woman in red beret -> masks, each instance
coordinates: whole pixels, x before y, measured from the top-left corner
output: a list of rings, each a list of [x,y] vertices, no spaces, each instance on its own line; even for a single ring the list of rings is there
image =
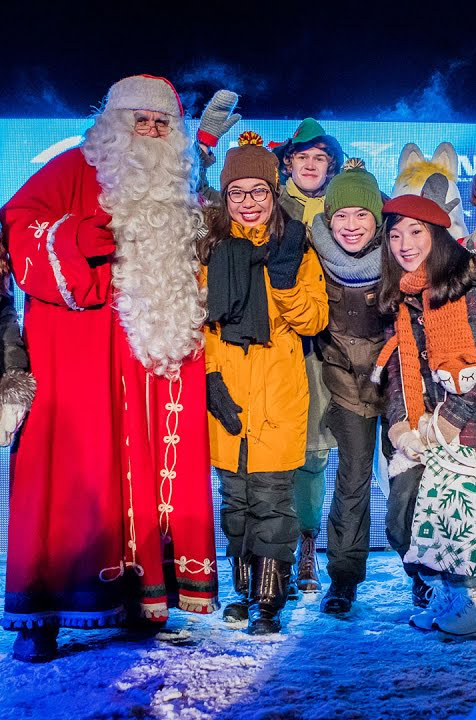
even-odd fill
[[[457,508],[462,499],[455,491],[443,503],[437,494],[439,470],[430,464],[436,448],[449,448],[449,452],[476,458],[476,319],[475,258],[452,238],[447,229],[450,225],[449,215],[431,199],[413,195],[404,195],[386,202],[382,210],[386,217],[382,247],[382,280],[379,302],[381,312],[393,315],[395,323],[377,362],[373,380],[378,380],[385,364],[388,368],[388,401],[389,437],[396,451],[389,466],[391,484],[386,527],[401,527],[401,538],[388,538],[404,559],[407,570],[416,570],[432,590],[430,603],[423,612],[411,616],[410,624],[422,630],[438,629],[451,635],[466,636],[476,635],[476,551],[476,524],[471,507],[476,508],[476,488],[474,476],[468,483],[466,505]],[[413,482],[416,489],[426,468],[435,473],[436,481],[424,509],[419,492],[412,530],[410,534],[415,497],[410,505],[401,501],[405,486]],[[447,533],[452,522],[464,527],[464,546],[458,546],[458,533]]]

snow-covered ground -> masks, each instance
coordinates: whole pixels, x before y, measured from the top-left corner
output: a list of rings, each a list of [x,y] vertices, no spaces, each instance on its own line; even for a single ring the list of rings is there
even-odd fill
[[[251,638],[241,629],[223,623],[220,612],[207,617],[173,611],[167,630],[154,637],[129,636],[120,631],[60,631],[60,657],[49,664],[32,666],[12,660],[10,655],[14,634],[0,631],[0,718],[18,720],[110,720],[158,718],[165,720],[202,720],[206,718],[225,720],[446,720],[476,719],[476,641],[457,642],[443,638],[435,633],[422,634],[407,625],[410,612],[410,587],[395,553],[371,553],[367,582],[360,587],[358,601],[348,619],[342,620],[319,614],[318,603],[307,597],[286,607],[283,633],[265,638]],[[221,599],[225,603],[231,580],[227,560],[220,559]],[[4,567],[2,563],[0,595],[3,589]]]

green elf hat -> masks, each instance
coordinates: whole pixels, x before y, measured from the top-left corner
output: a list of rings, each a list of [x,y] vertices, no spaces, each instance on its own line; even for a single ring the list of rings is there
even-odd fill
[[[300,124],[294,134],[291,141],[293,145],[301,143],[306,143],[318,137],[321,137],[326,135],[325,131],[321,124],[313,118],[305,118]]]
[[[341,172],[332,179],[327,188],[325,198],[325,217],[329,223],[335,212],[343,208],[352,207],[359,207],[369,210],[374,216],[378,227],[382,224],[382,210],[383,204],[382,195],[375,177],[365,169],[365,162],[358,158],[350,158],[344,165]]]
[[[293,136],[286,141],[280,143],[271,141],[268,145],[268,149],[272,150],[278,158],[280,166],[281,183],[286,183],[288,173],[284,169],[284,156],[292,150],[297,152],[300,146],[311,146],[313,141],[318,140],[326,145],[327,150],[334,159],[335,163],[335,173],[339,172],[344,159],[344,154],[342,148],[337,140],[333,136],[327,135],[325,130],[321,124],[313,118],[306,118],[300,123]]]
[[[319,122],[312,118],[307,118],[300,123],[300,124],[292,137],[285,141],[281,142],[270,141],[267,147],[275,153],[279,158],[281,160],[286,149],[291,145],[298,143],[306,143],[315,139],[315,138],[325,136],[325,130]]]

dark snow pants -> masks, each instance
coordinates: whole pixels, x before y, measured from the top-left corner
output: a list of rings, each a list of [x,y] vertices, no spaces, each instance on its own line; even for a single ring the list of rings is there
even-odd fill
[[[357,584],[365,580],[370,537],[370,502],[373,459],[376,441],[377,417],[366,418],[343,407],[332,401],[328,409],[327,423],[338,444],[339,460],[334,493],[328,518],[328,543],[327,550],[328,564],[327,569],[332,581],[342,584]],[[382,445],[386,455],[388,452],[387,423],[382,421]]]
[[[248,473],[246,469],[247,463],[247,440],[242,440],[240,450],[239,465],[237,473],[216,468],[220,483],[219,491],[222,497],[221,512],[221,527],[228,540],[227,555],[231,557],[248,557],[252,555],[272,558],[294,564],[294,552],[296,548],[299,530],[294,501],[294,471],[284,471]]]
[[[399,553],[402,560],[409,547],[411,538],[411,528],[419,485],[424,469],[424,465],[417,465],[394,477],[389,479],[390,492],[387,503],[386,526],[386,533],[390,546]],[[404,569],[410,577],[414,576],[422,567],[404,563]]]

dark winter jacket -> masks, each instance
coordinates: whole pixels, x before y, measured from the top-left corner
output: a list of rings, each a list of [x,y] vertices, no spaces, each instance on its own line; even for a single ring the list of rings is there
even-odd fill
[[[324,360],[323,379],[336,403],[364,417],[373,417],[381,414],[383,410],[384,398],[381,388],[370,381],[370,377],[377,357],[384,343],[384,324],[376,306],[377,285],[353,288],[339,284],[326,275],[326,285],[329,301],[329,327],[319,335],[319,343]]]
[[[14,303],[13,292],[11,295],[0,295],[0,406],[6,403],[21,405],[27,409],[31,407],[35,391],[35,382],[29,372],[29,361],[21,335]]]
[[[16,311],[14,306],[13,295],[4,295],[0,297],[0,377],[4,375],[6,371],[14,369],[23,370],[28,370],[28,359],[20,333]]]
[[[445,391],[441,384],[433,381],[427,359],[426,348],[426,342],[422,320],[423,312],[421,295],[416,296],[406,296],[404,300],[409,309],[413,334],[415,338],[420,358],[420,370],[425,386],[424,401],[427,412],[433,412],[438,402],[443,402],[439,414],[455,427],[460,428],[460,443],[476,448],[476,387],[462,395],[448,393],[445,400]],[[407,415],[402,387],[399,356],[395,351],[387,364],[388,374],[387,397],[387,415],[390,427],[396,423],[406,419]],[[466,294],[466,299],[469,323],[476,342],[476,286]],[[385,335],[390,338],[394,333],[393,326],[387,326]]]

